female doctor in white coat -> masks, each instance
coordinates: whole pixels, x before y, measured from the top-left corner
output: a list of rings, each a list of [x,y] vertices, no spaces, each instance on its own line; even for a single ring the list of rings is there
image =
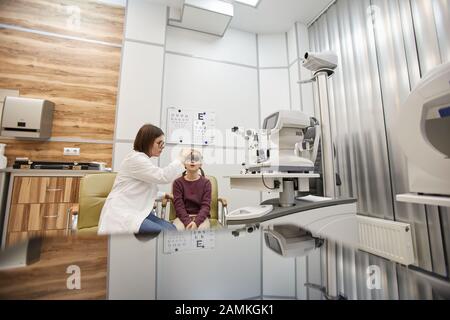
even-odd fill
[[[159,168],[152,163],[151,157],[159,157],[164,147],[164,133],[159,127],[148,124],[140,129],[134,142],[134,150],[129,153],[122,163],[111,192],[108,197],[102,210],[99,223],[98,234],[133,233],[150,233],[176,229],[171,223],[157,217],[152,211],[155,201],[166,195],[158,191],[157,184],[167,184],[173,182],[185,169],[181,159],[191,151],[182,151],[180,157],[164,168]]]

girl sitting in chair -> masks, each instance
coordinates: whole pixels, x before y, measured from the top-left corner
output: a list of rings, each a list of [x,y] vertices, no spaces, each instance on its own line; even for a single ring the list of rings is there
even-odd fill
[[[189,156],[187,156],[184,163],[186,170],[181,177],[175,180],[173,185],[174,205],[177,217],[173,222],[178,231],[187,230],[203,230],[211,228],[209,220],[210,214],[211,192],[211,182],[206,178],[202,168],[202,156],[200,152],[193,149]]]

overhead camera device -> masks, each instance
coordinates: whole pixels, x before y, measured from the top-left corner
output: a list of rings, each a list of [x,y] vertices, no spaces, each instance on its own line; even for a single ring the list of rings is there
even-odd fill
[[[303,63],[303,67],[315,73],[323,71],[327,71],[330,76],[335,72],[333,71],[337,68],[338,62],[338,57],[336,53],[329,51],[322,52],[306,52],[304,56]]]

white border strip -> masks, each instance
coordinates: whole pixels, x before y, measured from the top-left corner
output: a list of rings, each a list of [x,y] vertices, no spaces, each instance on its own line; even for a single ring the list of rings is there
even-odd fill
[[[249,68],[253,69],[257,69],[259,67],[243,64],[237,63],[221,60],[214,59],[197,56],[190,54],[182,53],[174,51],[167,50],[166,49],[165,54],[169,54],[181,56],[198,59],[207,61],[220,63],[232,65],[236,66]]]
[[[87,39],[73,36],[65,35],[49,32],[30,29],[17,26],[4,24],[0,24],[0,29],[6,29],[20,31],[30,33],[47,36],[59,38],[63,39],[80,41],[85,42],[113,47],[121,48],[122,46],[123,45],[107,42]]]

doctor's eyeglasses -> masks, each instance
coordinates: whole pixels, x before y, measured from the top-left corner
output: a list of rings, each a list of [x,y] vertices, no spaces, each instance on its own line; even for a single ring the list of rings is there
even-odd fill
[[[162,149],[165,147],[165,142],[163,141],[161,141],[157,143],[159,148]]]

